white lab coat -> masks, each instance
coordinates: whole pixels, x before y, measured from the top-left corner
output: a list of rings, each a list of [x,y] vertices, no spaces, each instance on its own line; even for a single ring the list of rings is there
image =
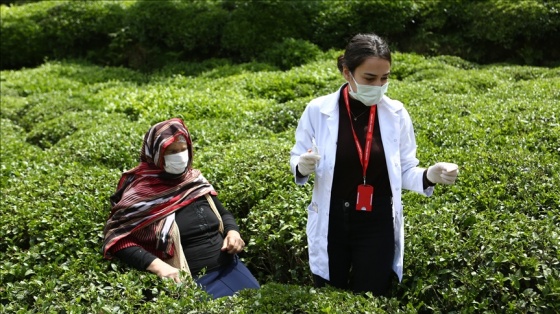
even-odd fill
[[[307,209],[308,213],[307,231],[309,262],[312,273],[330,281],[329,270],[329,258],[327,253],[329,216],[331,192],[335,163],[339,122],[339,88],[337,92],[314,99],[308,104],[299,121],[295,135],[296,142],[291,151],[290,165],[297,184],[302,185],[306,183],[309,177],[299,178],[295,175],[299,156],[312,147],[312,138],[316,142],[321,158],[317,165],[314,182],[312,200]],[[423,168],[416,167],[419,162],[416,156],[416,144],[412,123],[409,115],[402,103],[384,96],[377,108],[377,113],[393,198],[393,215],[395,246],[393,269],[401,282],[403,270],[404,234],[403,206],[401,199],[401,189],[406,189],[430,196],[433,192],[433,187],[423,190]]]

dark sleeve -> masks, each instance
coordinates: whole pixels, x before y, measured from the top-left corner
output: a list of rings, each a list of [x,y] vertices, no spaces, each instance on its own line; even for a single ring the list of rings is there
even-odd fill
[[[304,178],[305,176],[300,173],[299,170],[298,166],[296,166],[296,176],[299,178]]]
[[[131,267],[136,268],[134,269],[145,271],[148,267],[157,257],[145,250],[139,246],[134,246],[122,249],[113,253],[117,257]]]
[[[215,204],[217,209],[221,216],[224,226],[224,235],[226,235],[230,230],[234,230],[238,232],[239,232],[239,228],[232,213],[228,211],[218,199],[216,196],[212,195],[212,198]]]
[[[427,169],[426,169],[423,174],[423,188],[424,190],[431,186],[435,186],[436,184],[428,180],[427,175]]]

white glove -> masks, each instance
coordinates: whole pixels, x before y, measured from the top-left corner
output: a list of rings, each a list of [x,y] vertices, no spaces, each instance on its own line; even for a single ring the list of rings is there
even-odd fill
[[[316,171],[315,170],[317,163],[320,158],[319,154],[315,152],[310,150],[310,151],[301,155],[300,154],[299,161],[297,166],[298,171],[304,176],[307,176],[312,173]]]
[[[450,185],[454,183],[457,177],[459,171],[458,169],[458,165],[452,163],[440,162],[428,167],[427,174],[427,178],[430,182],[443,184]]]

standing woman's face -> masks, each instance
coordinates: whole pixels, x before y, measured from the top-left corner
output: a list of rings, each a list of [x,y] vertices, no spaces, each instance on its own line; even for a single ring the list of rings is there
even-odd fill
[[[356,68],[353,74],[354,78],[352,80],[352,74],[347,67],[344,67],[343,72],[345,79],[351,84],[352,90],[356,91],[357,87],[354,80],[359,84],[364,85],[381,86],[387,83],[389,77],[391,66],[390,62],[384,59],[376,57],[371,57],[366,59],[361,65]]]

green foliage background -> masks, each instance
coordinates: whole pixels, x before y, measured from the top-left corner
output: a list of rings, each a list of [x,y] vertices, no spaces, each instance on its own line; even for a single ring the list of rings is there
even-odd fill
[[[553,43],[558,20],[555,2],[459,1],[348,1],[344,5],[323,7],[321,2],[291,2],[289,7],[278,1],[205,1],[191,2],[166,1],[158,6],[149,1],[57,2],[46,1],[14,7],[2,6],[2,62],[30,61],[27,68],[0,71],[0,192],[0,312],[5,313],[196,313],[447,313],[451,312],[556,313],[560,310],[560,105],[560,68],[491,63],[486,65],[447,55],[429,56],[394,51],[389,97],[401,100],[412,115],[422,167],[438,161],[456,161],[462,169],[456,186],[439,186],[431,199],[412,193],[404,193],[406,225],[405,272],[402,283],[394,286],[392,298],[361,296],[335,289],[313,289],[307,260],[305,208],[310,199],[311,185],[296,187],[287,164],[297,121],[309,99],[335,91],[344,81],[335,67],[339,49],[326,50],[350,32],[361,31],[369,25],[359,19],[347,24],[353,12],[370,12],[373,8],[398,17],[385,31],[403,47],[437,42],[432,51],[454,53],[486,38],[485,48],[497,44],[528,57],[547,58],[534,42],[512,40],[532,33],[537,43],[545,36]],[[235,214],[248,247],[241,256],[262,284],[261,290],[244,291],[237,297],[212,300],[191,282],[177,286],[148,273],[131,270],[117,260],[101,259],[102,228],[109,212],[108,198],[113,192],[121,172],[136,165],[143,135],[153,123],[176,116],[184,119],[194,138],[194,163],[216,187],[223,203]],[[295,21],[280,30],[285,23],[267,24],[266,13],[253,22],[263,31],[256,33],[247,20],[256,12],[280,12]],[[410,28],[411,17],[419,23],[412,39],[400,36]],[[510,25],[511,18],[528,11],[540,13]],[[495,18],[483,25],[474,22],[479,14]],[[487,62],[500,57],[481,50]],[[162,23],[162,19],[181,20],[180,24]],[[302,22],[313,16],[313,28]],[[201,19],[186,18],[194,11]],[[455,30],[467,36],[460,38],[453,35]]]
[[[389,96],[404,101],[414,121],[422,167],[441,160],[457,162],[462,169],[456,186],[439,186],[431,199],[412,193],[405,193],[406,233],[404,282],[394,287],[393,298],[372,298],[329,289],[313,289],[307,262],[304,209],[310,198],[310,185],[298,188],[289,172],[288,160],[296,122],[309,99],[335,90],[343,81],[334,64],[339,51],[322,53],[316,61],[285,71],[260,63],[235,64],[219,58],[201,63],[177,63],[150,74],[117,67],[101,67],[80,61],[48,62],[36,68],[1,72],[1,186],[2,191],[0,239],[0,308],[2,312],[87,312],[108,313],[137,311],[270,313],[427,312],[534,312],[555,313],[559,308],[559,279],[560,149],[559,102],[560,69],[504,65],[477,65],[449,55],[429,58],[413,54],[394,53],[393,77]],[[194,163],[215,186],[227,207],[236,215],[249,249],[242,256],[264,287],[230,299],[208,300],[203,291],[192,287],[192,282],[179,287],[142,272],[132,271],[116,260],[107,262],[101,258],[102,228],[108,213],[108,197],[113,192],[121,171],[135,166],[143,135],[151,124],[175,116],[184,118],[194,138]]]
[[[501,62],[547,66],[559,66],[560,48],[556,43],[560,41],[560,2],[553,0],[432,0],[428,1],[408,0],[327,0],[305,1],[263,0],[204,0],[188,1],[166,0],[42,1],[1,0],[11,5],[0,5],[0,30],[2,37],[0,69],[15,69],[40,65],[45,61],[80,57],[100,65],[123,66],[139,69],[159,68],[172,61],[195,61],[213,58],[227,58],[241,64],[254,60],[270,62],[277,45],[303,41],[317,49],[343,49],[349,38],[358,32],[374,32],[387,39],[394,50],[431,55],[451,55],[482,64]],[[303,54],[297,54],[279,62],[277,66],[298,66],[316,57],[311,47]]]

